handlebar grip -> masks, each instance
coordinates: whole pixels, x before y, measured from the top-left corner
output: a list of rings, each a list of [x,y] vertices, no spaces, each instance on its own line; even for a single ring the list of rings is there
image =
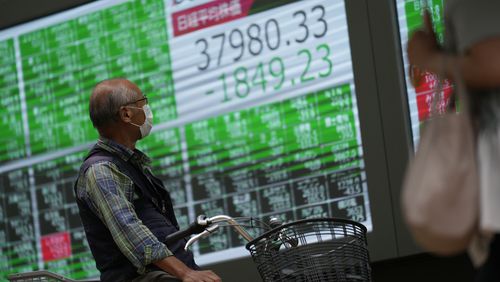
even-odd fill
[[[202,216],[200,216],[196,221],[190,224],[188,228],[174,232],[166,237],[165,242],[167,245],[173,243],[186,237],[190,236],[194,234],[198,234],[204,231],[205,229],[209,224],[206,220],[206,217]]]

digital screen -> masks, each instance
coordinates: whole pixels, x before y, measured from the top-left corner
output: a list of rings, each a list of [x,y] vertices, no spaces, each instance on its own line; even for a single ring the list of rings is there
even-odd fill
[[[423,18],[424,10],[428,10],[431,16],[435,33],[438,41],[442,44],[444,40],[444,9],[443,0],[396,0],[399,26],[407,89],[409,109],[415,150],[420,138],[420,130],[423,123],[429,118],[432,113],[444,113],[453,90],[451,83],[447,80],[442,81],[441,91],[437,90],[439,83],[439,77],[435,74],[428,72],[423,72],[416,86],[412,86],[409,70],[410,66],[407,54],[407,43],[412,33],[423,26]],[[435,98],[440,99],[436,102],[435,110],[431,110],[433,106]],[[435,94],[439,91],[439,95]]]
[[[345,4],[343,0],[213,0],[134,0],[130,1],[100,1],[0,32],[0,132],[0,280],[10,273],[47,269],[75,279],[98,276],[79,218],[73,191],[73,185],[83,158],[98,136],[88,117],[88,100],[93,86],[101,80],[114,77],[124,77],[136,83],[147,96],[154,115],[153,133],[137,145],[153,159],[153,171],[163,182],[172,195],[175,211],[181,227],[185,227],[199,215],[227,214],[234,217],[279,217],[286,221],[318,217],[340,217],[359,221],[373,231],[363,153]],[[222,229],[193,247],[197,262],[202,265],[247,256],[243,239],[230,229]]]

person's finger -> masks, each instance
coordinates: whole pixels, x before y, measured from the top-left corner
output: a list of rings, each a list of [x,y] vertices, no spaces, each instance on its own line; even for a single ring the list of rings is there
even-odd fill
[[[206,271],[207,277],[208,277],[212,280],[210,281],[216,282],[220,281],[220,278],[212,271]]]
[[[422,82],[424,74],[423,73],[417,66],[411,65],[409,67],[409,74],[411,83],[414,88],[419,87]]]
[[[411,64],[414,64],[413,59],[414,59],[415,51],[418,50],[422,43],[425,37],[425,32],[421,30],[416,30],[412,35],[408,42],[407,47],[407,51],[410,61]]]
[[[214,278],[214,282],[221,282],[222,280],[217,274],[212,271],[210,271],[210,278],[211,276],[213,280]]]
[[[430,11],[427,8],[424,12],[423,21],[424,19],[424,31],[429,34],[434,34],[434,32],[432,18]]]
[[[221,281],[220,277],[219,277],[214,273],[212,273],[208,276],[211,278],[213,282],[219,282]]]

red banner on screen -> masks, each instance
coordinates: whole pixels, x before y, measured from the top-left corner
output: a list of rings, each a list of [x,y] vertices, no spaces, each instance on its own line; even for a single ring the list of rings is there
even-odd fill
[[[218,0],[174,13],[172,16],[172,20],[174,31],[174,36],[178,36],[209,27],[224,23],[247,16],[254,1],[255,0]]]
[[[63,232],[59,233],[49,235],[42,236],[41,240],[42,254],[44,262],[60,259],[67,258],[71,256],[71,241],[69,232]]]
[[[438,78],[434,74],[430,73],[426,73],[422,75],[421,82],[415,89],[416,93],[418,111],[419,117],[419,121],[423,121],[429,118],[434,97],[438,97],[434,95],[437,87],[438,87]],[[445,80],[443,83],[442,92],[438,98],[437,107],[438,113],[443,113],[446,111],[453,89],[449,81]]]

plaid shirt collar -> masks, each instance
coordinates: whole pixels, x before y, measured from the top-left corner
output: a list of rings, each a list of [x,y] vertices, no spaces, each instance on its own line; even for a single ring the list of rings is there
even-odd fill
[[[137,149],[132,150],[110,139],[100,136],[97,142],[97,146],[109,152],[117,155],[125,161],[127,162],[130,160],[142,166],[150,166],[151,162],[151,159],[141,151]]]

